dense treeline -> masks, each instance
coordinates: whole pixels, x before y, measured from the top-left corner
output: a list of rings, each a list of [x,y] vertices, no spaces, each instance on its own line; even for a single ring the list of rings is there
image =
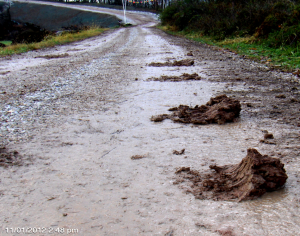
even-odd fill
[[[223,39],[227,37],[245,36],[254,35],[258,40],[262,39],[273,47],[278,47],[284,45],[296,46],[300,41],[300,1],[280,0],[209,0],[205,1],[199,0],[179,0],[164,10],[161,15],[162,24],[171,26],[175,30],[196,31],[213,37],[216,39]]]

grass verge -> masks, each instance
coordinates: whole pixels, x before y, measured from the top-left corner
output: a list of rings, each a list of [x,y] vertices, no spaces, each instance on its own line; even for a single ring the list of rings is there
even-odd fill
[[[36,43],[24,44],[20,44],[10,45],[6,47],[2,48],[0,48],[0,56],[5,56],[9,55],[22,53],[27,52],[32,50],[36,50],[48,47],[53,47],[53,46],[65,44],[73,42],[78,41],[95,36],[100,35],[100,34],[108,29],[94,27],[90,29],[81,31],[77,33],[68,33],[66,32],[61,35],[57,36],[50,36],[46,37],[43,41]]]
[[[221,46],[240,54],[245,55],[260,62],[268,65],[274,68],[278,68],[282,70],[290,72],[300,68],[300,49],[294,47],[284,46],[277,48],[273,48],[269,47],[263,43],[251,42],[235,42],[229,43],[221,42],[217,44]]]
[[[220,41],[215,40],[208,36],[204,36],[199,32],[175,31],[171,28],[166,26],[159,26],[157,27],[170,34],[184,37],[201,43],[220,47],[221,48],[227,49],[238,54],[243,55],[253,60],[258,61],[267,65],[272,68],[275,68],[291,72],[300,69],[300,48],[296,47],[282,46],[278,48],[273,48],[268,46],[267,43],[262,41],[258,42],[255,37],[251,37],[235,38],[227,39]]]

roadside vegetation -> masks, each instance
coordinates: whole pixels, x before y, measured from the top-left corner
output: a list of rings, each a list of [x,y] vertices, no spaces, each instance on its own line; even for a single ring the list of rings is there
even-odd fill
[[[7,46],[11,45],[12,41],[6,41],[8,40],[4,41],[0,41],[0,43],[1,43]]]
[[[21,53],[33,50],[36,50],[48,47],[52,47],[57,45],[61,45],[73,42],[78,41],[95,36],[99,35],[107,29],[96,27],[93,27],[78,31],[67,31],[63,32],[59,35],[50,34],[45,37],[42,41],[38,42],[29,43],[25,43],[11,44],[5,47],[1,48],[0,49],[0,56],[4,56]]]
[[[217,0],[211,1],[189,0],[181,0],[174,3],[163,11],[160,16],[162,23],[162,29],[174,34],[183,36],[201,42],[226,48],[249,57],[263,62],[272,66],[288,70],[300,69],[300,0]]]

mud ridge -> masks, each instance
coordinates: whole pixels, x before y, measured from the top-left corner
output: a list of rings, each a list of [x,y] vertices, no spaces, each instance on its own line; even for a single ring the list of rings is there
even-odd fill
[[[162,63],[158,62],[153,62],[147,65],[150,66],[156,67],[173,66],[190,66],[194,65],[194,60],[189,59],[185,59],[183,60],[178,60],[180,61],[175,60],[174,62],[170,62],[170,61]]]
[[[247,149],[247,155],[239,164],[222,166],[212,165],[209,168],[215,172],[210,171],[209,173],[200,173],[197,171],[192,170],[188,167],[181,167],[176,171],[177,179],[174,183],[175,184],[186,182],[192,182],[191,188],[186,191],[193,194],[198,199],[229,200],[237,199],[238,201],[254,199],[261,196],[268,191],[273,191],[282,187],[285,183],[288,177],[284,168],[284,166],[279,159],[270,157],[266,155],[262,155],[255,149]]]
[[[181,105],[178,107],[171,108],[168,110],[174,112],[171,114],[163,114],[151,117],[151,121],[160,122],[166,119],[170,119],[175,122],[186,123],[200,124],[202,125],[214,123],[220,124],[224,124],[227,122],[232,122],[239,116],[241,109],[241,105],[239,101],[232,98],[230,98],[225,95],[221,95],[216,97],[210,99],[210,100],[206,105],[198,106],[198,105],[193,108],[186,105]]]
[[[175,82],[191,80],[201,80],[202,78],[196,73],[190,74],[184,73],[180,76],[162,76],[158,78],[152,77],[154,78],[149,78],[148,81],[158,81],[162,82],[166,81]]]

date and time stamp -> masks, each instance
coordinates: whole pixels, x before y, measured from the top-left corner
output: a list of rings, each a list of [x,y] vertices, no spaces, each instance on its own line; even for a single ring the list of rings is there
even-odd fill
[[[70,228],[56,227],[8,227],[4,228],[5,233],[9,235],[9,234],[22,235],[50,235],[48,234],[57,235],[72,235],[79,234],[79,229]]]

